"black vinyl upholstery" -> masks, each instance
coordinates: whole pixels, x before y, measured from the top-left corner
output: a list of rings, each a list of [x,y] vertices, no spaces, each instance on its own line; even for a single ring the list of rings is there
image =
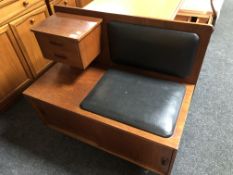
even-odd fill
[[[84,109],[104,116],[127,124],[163,137],[170,137],[173,133],[176,122],[185,92],[185,85],[169,81],[160,80],[113,69],[107,70],[107,72],[83,101],[80,106]]]
[[[195,57],[195,55],[199,42],[199,37],[197,34],[193,33],[171,30],[157,28],[155,27],[143,26],[131,24],[116,22],[110,22],[108,25],[108,30],[110,49],[111,58],[113,62],[130,66],[134,66],[139,68],[151,70],[173,75],[184,78],[190,75]]]

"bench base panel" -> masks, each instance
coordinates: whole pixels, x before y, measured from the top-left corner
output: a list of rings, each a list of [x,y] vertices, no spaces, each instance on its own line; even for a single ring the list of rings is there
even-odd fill
[[[40,119],[49,127],[74,138],[84,142],[107,152],[114,155],[129,161],[142,167],[150,170],[157,173],[162,174],[168,174],[171,168],[175,158],[176,150],[156,143],[118,129],[90,119],[84,116],[81,116],[69,111],[60,108],[33,98],[28,97],[28,99],[34,108],[38,111],[40,115]]]

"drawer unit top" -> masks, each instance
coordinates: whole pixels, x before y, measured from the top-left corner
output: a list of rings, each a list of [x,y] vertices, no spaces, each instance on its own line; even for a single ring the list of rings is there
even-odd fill
[[[101,25],[102,19],[83,16],[58,13],[48,18],[38,25],[32,28],[33,33],[34,32],[43,54],[45,58],[50,59],[82,69],[84,69],[100,54],[100,47]]]
[[[72,39],[79,40],[79,41],[87,35],[96,27],[102,22],[102,19],[90,17],[61,13],[57,13],[52,16],[48,18],[39,25],[32,28],[33,31],[36,32],[49,34]]]

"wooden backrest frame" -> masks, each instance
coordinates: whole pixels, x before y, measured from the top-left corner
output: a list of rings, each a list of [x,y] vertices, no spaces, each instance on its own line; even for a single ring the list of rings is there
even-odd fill
[[[182,22],[172,21],[158,19],[154,19],[141,17],[130,16],[94,11],[78,8],[67,7],[59,6],[55,6],[55,11],[58,12],[74,14],[101,18],[103,19],[102,28],[102,38],[101,49],[102,51],[98,58],[102,63],[110,65],[112,63],[110,57],[109,45],[108,38],[107,29],[107,25],[110,21],[121,22],[154,27],[165,29],[195,33],[199,36],[200,39],[194,64],[190,75],[185,78],[179,78],[172,76],[168,76],[163,74],[157,73],[161,78],[187,83],[196,84],[198,79],[201,68],[204,58],[205,54],[210,38],[213,31],[213,26],[209,25],[199,24],[186,23]]]

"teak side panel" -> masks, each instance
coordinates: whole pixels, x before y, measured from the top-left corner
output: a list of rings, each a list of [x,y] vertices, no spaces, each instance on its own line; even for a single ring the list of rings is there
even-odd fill
[[[7,26],[0,27],[0,41],[1,45],[0,50],[1,55],[0,62],[1,71],[0,72],[0,110],[4,108],[4,106],[6,106],[8,102],[5,100],[27,85],[31,80],[32,76],[28,70],[27,68],[23,57],[10,30],[9,26],[5,25]]]
[[[40,118],[44,121],[47,126],[52,128],[58,131],[80,140],[93,146],[125,159],[138,165],[156,172],[163,174],[167,174],[169,170],[169,166],[172,160],[173,152],[176,152],[176,150],[161,145],[154,142],[152,142],[141,137],[125,131],[114,128],[102,122],[96,121],[91,119],[74,113],[69,111],[35,99],[29,97],[30,101],[40,114]]]
[[[93,17],[102,18],[103,19],[102,28],[102,51],[98,59],[103,63],[107,65],[112,65],[110,57],[108,37],[107,30],[107,23],[111,21],[123,22],[128,23],[140,25],[151,26],[160,28],[180,31],[191,32],[198,34],[200,38],[199,46],[197,50],[196,59],[194,64],[190,75],[183,79],[172,76],[162,75],[161,76],[167,79],[183,82],[187,83],[196,84],[202,64],[205,54],[211,35],[213,31],[213,26],[209,25],[197,24],[186,23],[174,21],[170,21],[155,19],[146,18],[130,16],[100,12],[77,8],[72,8],[57,6],[55,6],[55,11],[60,12],[80,15]]]
[[[89,64],[98,56],[101,51],[100,37],[101,35],[101,26],[97,26],[92,32],[81,41],[80,40],[79,47],[79,52],[82,59],[82,66],[85,70]]]
[[[34,25],[39,23],[45,19],[50,14],[48,14],[46,6],[44,6],[27,14],[11,22],[10,25],[17,40],[27,61],[31,68],[33,73],[34,77],[37,77],[42,71],[48,67],[51,62],[52,61],[45,60],[43,57],[38,44],[34,35],[30,30],[30,28]]]

